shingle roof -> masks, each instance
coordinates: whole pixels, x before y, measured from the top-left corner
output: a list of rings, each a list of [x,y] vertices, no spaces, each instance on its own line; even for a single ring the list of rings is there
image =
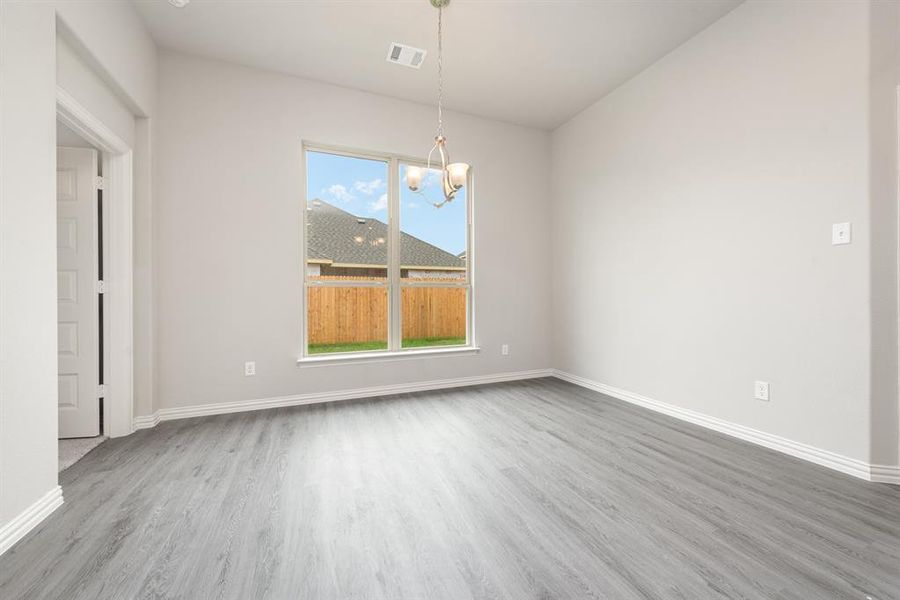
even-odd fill
[[[388,226],[378,219],[356,216],[326,202],[317,199],[308,203],[307,220],[308,241],[307,260],[325,260],[341,264],[385,266],[387,262],[387,244]],[[415,266],[443,268],[465,268],[465,261],[453,254],[406,233],[401,232],[401,266]]]

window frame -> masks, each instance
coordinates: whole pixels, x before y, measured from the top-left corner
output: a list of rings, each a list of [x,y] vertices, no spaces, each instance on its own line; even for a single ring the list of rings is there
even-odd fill
[[[400,165],[427,167],[427,160],[394,153],[365,150],[301,140],[301,213],[300,234],[301,315],[300,356],[297,363],[322,363],[343,361],[380,360],[386,358],[447,355],[478,352],[474,336],[474,249],[473,168],[469,169],[466,182],[466,243],[465,278],[462,283],[415,281],[403,282],[401,276],[400,251],[401,215],[400,198],[401,194]],[[330,280],[311,283],[307,272],[308,195],[307,155],[310,151],[385,163],[388,169],[387,189],[388,201],[387,214],[388,238],[386,283],[379,282]],[[386,287],[388,300],[387,349],[375,350],[309,354],[308,294],[311,287]],[[452,287],[466,289],[466,343],[462,345],[402,348],[402,290],[414,287]]]

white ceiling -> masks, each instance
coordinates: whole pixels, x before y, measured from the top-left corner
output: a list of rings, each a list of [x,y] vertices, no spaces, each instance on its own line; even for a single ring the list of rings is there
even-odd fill
[[[734,8],[742,0],[453,0],[444,13],[445,106],[458,111],[548,129],[555,128]],[[162,0],[138,0],[137,5],[157,43],[165,48],[295,75],[419,102],[434,103],[436,86],[436,11],[427,0],[194,0],[181,10]],[[421,71],[389,63],[385,59],[392,41],[429,50]]]

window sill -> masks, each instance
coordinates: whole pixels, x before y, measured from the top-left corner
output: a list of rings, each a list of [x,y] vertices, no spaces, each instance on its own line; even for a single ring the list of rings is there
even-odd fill
[[[480,348],[476,346],[466,346],[464,347],[442,348],[435,348],[416,350],[384,351],[361,353],[325,355],[319,355],[300,358],[296,361],[298,366],[320,366],[337,364],[378,362],[455,355],[470,355],[480,353]]]

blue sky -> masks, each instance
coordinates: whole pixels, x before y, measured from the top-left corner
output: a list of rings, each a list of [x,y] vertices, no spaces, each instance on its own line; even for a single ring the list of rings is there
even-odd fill
[[[307,177],[308,181],[307,198],[323,200],[357,216],[378,219],[387,223],[387,195],[388,165],[382,162],[309,151],[307,155]],[[454,254],[465,251],[466,238],[466,188],[461,189],[454,201],[438,209],[428,203],[440,201],[442,197],[437,171],[430,172],[430,176],[423,178],[422,194],[410,191],[405,183],[405,167],[401,165],[401,230]]]

